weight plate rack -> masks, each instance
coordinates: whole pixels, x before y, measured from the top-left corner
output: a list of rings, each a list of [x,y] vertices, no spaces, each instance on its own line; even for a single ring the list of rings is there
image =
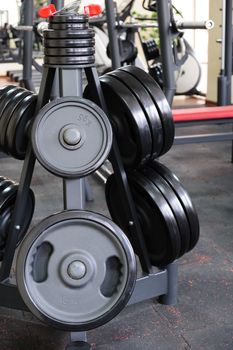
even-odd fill
[[[127,66],[105,75],[99,79],[94,62],[94,31],[89,27],[87,15],[57,13],[49,19],[49,29],[44,32],[45,57],[42,79],[38,96],[11,86],[0,90],[0,110],[7,126],[0,139],[0,146],[9,154],[24,160],[19,184],[16,186],[2,176],[0,180],[0,211],[1,207],[1,184],[14,192],[13,209],[3,215],[0,224],[7,233],[0,237],[4,250],[0,270],[1,305],[30,311],[43,322],[71,333],[72,343],[66,348],[87,346],[86,331],[104,324],[112,319],[128,304],[159,296],[161,304],[176,304],[177,288],[177,259],[196,244],[198,237],[198,221],[190,199],[178,180],[174,181],[174,176],[154,159],[170,150],[174,136],[174,127],[169,107],[160,89],[152,83],[147,74],[137,68]],[[17,258],[16,273],[18,287],[5,282],[9,277],[15,251],[30,222],[32,213],[25,222],[23,218],[30,200],[31,214],[35,205],[30,187],[36,159],[46,169],[63,180],[64,210],[48,217],[32,228],[21,242]],[[107,182],[106,197],[113,220],[96,213],[85,210],[86,186],[86,176],[96,171],[108,157],[111,162],[114,173]],[[143,277],[137,277],[135,251],[139,258],[143,272]],[[57,81],[59,94],[55,101],[51,101],[53,84]],[[150,223],[145,212],[148,206],[158,219]],[[165,234],[169,249],[164,249],[166,242],[157,250],[157,246]],[[113,101],[117,108],[117,114],[123,113],[125,120],[121,120],[112,110]],[[83,71],[86,76],[88,84],[83,97]],[[146,236],[141,232],[144,221],[147,226]],[[114,197],[116,206],[111,207],[110,196]],[[11,95],[13,108],[8,107]],[[117,212],[124,210],[120,220]],[[158,223],[158,232],[152,232]],[[23,227],[23,234],[19,234],[19,229]],[[52,293],[56,285],[56,296]],[[56,72],[60,81],[55,80]],[[154,266],[160,267],[155,273]]]

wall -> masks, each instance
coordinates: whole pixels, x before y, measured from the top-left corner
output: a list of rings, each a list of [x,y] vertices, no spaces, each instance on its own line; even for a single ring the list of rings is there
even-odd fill
[[[7,0],[0,0],[0,10],[2,11],[6,10],[8,11],[9,19],[9,23],[14,25],[18,23],[18,5],[16,0],[11,0],[5,1]]]

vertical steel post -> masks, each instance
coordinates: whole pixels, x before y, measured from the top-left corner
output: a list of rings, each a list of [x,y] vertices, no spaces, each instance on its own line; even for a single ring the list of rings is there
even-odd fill
[[[105,0],[106,14],[108,32],[110,53],[112,62],[112,69],[120,68],[121,64],[120,57],[119,45],[116,28],[116,24],[115,11],[114,4],[113,0]]]
[[[54,4],[56,8],[56,10],[60,10],[63,6],[64,8],[64,0],[51,0],[51,4]]]
[[[33,91],[35,91],[34,84],[33,86],[32,79],[32,63],[33,41],[33,31],[25,31],[23,34],[23,70],[22,85],[27,89]],[[24,0],[22,3],[24,15],[24,21],[23,25],[28,26],[33,26],[34,7],[34,3],[33,0]]]
[[[226,6],[225,27],[225,74],[227,78],[227,92],[226,105],[231,104],[231,87],[232,67],[232,0],[226,0]]]
[[[176,88],[175,86],[174,71],[174,62],[172,49],[170,23],[170,7],[171,5],[170,0],[157,0],[157,6],[158,20],[159,28],[160,46],[162,62],[163,76],[164,92],[167,99],[171,106],[172,103]]]

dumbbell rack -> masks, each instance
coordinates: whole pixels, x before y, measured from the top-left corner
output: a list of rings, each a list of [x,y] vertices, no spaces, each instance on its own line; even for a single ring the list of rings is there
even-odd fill
[[[177,263],[175,262],[158,271],[154,272],[149,259],[147,250],[141,228],[139,224],[134,203],[130,191],[116,140],[114,139],[109,159],[110,159],[118,184],[122,199],[125,204],[126,214],[128,218],[130,232],[134,238],[138,253],[139,258],[143,273],[141,277],[137,279],[135,288],[128,304],[133,304],[148,299],[158,297],[160,302],[164,304],[175,304],[177,296],[177,280],[178,270]],[[36,159],[30,141],[29,143],[21,174],[18,192],[6,245],[5,254],[0,269],[0,291],[1,305],[5,307],[28,310],[22,299],[15,284],[11,283],[9,278],[17,242],[17,234],[22,224],[22,218],[27,206],[27,199]],[[98,104],[108,116],[108,112],[104,100],[96,68],[93,64],[85,65],[81,66],[72,64],[68,65],[44,64],[42,79],[39,92],[35,115],[36,116],[43,106],[49,102],[56,73],[59,75],[59,85],[60,97],[69,96],[83,97],[83,72],[84,71],[89,85],[97,97]],[[85,188],[84,184],[85,178],[79,178],[71,179],[63,178],[64,209],[84,209],[85,205]],[[85,345],[86,349],[90,349],[90,345],[86,343],[87,339],[86,332],[71,332],[71,343],[66,349],[79,349]]]

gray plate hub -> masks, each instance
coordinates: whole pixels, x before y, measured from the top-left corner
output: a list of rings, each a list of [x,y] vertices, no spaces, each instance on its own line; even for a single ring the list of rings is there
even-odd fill
[[[56,175],[64,177],[81,177],[90,174],[100,167],[107,157],[111,148],[112,140],[112,134],[110,122],[102,110],[95,104],[87,100],[76,97],[63,97],[46,105],[39,113],[34,121],[31,134],[33,147],[36,157],[45,168]]]

